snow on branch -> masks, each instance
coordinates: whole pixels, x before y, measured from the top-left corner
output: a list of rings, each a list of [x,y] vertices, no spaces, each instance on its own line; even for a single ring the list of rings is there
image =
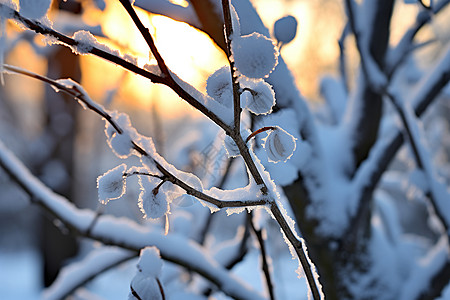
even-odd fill
[[[386,58],[388,74],[394,72],[401,64],[405,59],[411,51],[415,49],[413,41],[419,31],[427,24],[431,21],[433,16],[436,15],[444,9],[450,2],[450,0],[443,0],[439,1],[432,6],[431,10],[421,10],[417,15],[414,25],[409,28],[394,48],[390,49],[387,55],[387,60]]]
[[[21,186],[23,190],[29,194],[33,202],[41,206],[60,220],[68,228],[78,234],[101,242],[108,245],[112,245],[137,252],[148,245],[156,246],[161,252],[162,258],[198,273],[216,285],[226,294],[236,299],[265,299],[235,277],[230,275],[228,271],[209,256],[200,245],[179,235],[170,235],[165,236],[140,225],[126,218],[119,218],[107,215],[97,217],[94,211],[83,209],[78,209],[65,198],[53,192],[34,176],[30,172],[0,140],[0,165],[8,174],[11,178]],[[97,218],[94,228],[90,228],[91,223]]]
[[[64,299],[74,293],[76,289],[81,287],[98,275],[128,260],[137,256],[136,252],[125,250],[115,247],[106,246],[94,250],[83,259],[81,261],[75,262],[63,268],[58,275],[54,283],[49,287],[43,291],[42,298],[45,300],[53,300]]]
[[[82,54],[91,54],[97,56],[122,67],[127,70],[133,72],[150,80],[154,83],[163,84],[169,87],[181,98],[209,118],[226,132],[230,132],[231,130],[228,124],[220,116],[220,109],[214,107],[209,107],[207,103],[198,100],[192,94],[193,88],[197,95],[202,93],[192,87],[188,91],[167,73],[159,74],[150,72],[148,68],[141,68],[125,57],[121,58],[118,52],[96,42],[94,37],[86,32],[79,32],[74,34],[74,37],[69,37],[50,28],[37,21],[23,17],[20,13],[4,4],[0,3],[0,7],[8,17],[15,20],[31,30],[46,36],[50,37],[49,42],[63,45],[72,49],[75,53]]]
[[[370,195],[375,188],[384,172],[397,151],[403,143],[404,138],[398,127],[394,124],[390,124],[392,128],[385,131],[390,134],[383,137],[379,138],[372,149],[368,158],[361,166],[355,176],[353,183],[355,190],[353,194],[356,199],[364,199],[363,194]],[[410,99],[409,103],[413,111],[411,113],[420,117],[424,113],[426,109],[437,97],[442,89],[447,85],[450,80],[450,48],[449,47],[443,56],[435,62],[435,64],[418,84],[416,89],[412,90],[410,96],[403,99]],[[367,201],[361,201],[358,205],[359,207],[354,217],[358,215],[368,203]]]
[[[368,30],[373,28],[375,26],[366,26],[362,24],[361,17],[366,15],[364,10],[360,15],[359,12],[363,9],[352,0],[346,0],[346,4],[347,8],[350,27],[355,37],[356,45],[360,54],[361,64],[365,79],[366,79],[371,87],[374,91],[381,92],[385,90],[388,83],[388,80],[378,64],[373,57],[369,48]],[[380,5],[380,3],[367,1],[363,4],[371,6]],[[375,11],[374,7],[370,7],[371,11]],[[369,10],[367,7],[365,10]],[[370,17],[374,19],[374,16]]]

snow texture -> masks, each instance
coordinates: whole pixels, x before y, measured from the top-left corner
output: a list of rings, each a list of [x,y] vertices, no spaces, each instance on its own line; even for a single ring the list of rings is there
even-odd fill
[[[115,247],[109,247],[105,246],[94,250],[81,260],[70,264],[62,269],[54,283],[48,288],[43,291],[42,295],[42,299],[47,300],[55,300],[62,299],[71,294],[75,288],[82,286],[85,282],[85,281],[107,269],[135,256],[135,253]]]
[[[139,176],[139,184],[141,188],[141,192],[139,196],[138,205],[145,218],[157,219],[163,216],[168,213],[170,208],[166,195],[163,191],[159,190],[158,186],[161,182],[161,180],[153,177],[145,176]]]
[[[199,91],[194,87],[177,76],[175,73],[171,72],[171,76],[177,83],[179,85],[202,105],[219,118],[225,123],[229,125],[233,124],[233,114],[232,109],[225,106],[220,103],[209,96],[204,94]]]
[[[110,113],[111,117],[120,127],[123,132],[119,134],[114,127],[108,122],[106,122],[105,134],[106,134],[108,144],[113,151],[118,157],[123,159],[128,157],[134,153],[132,141],[137,140],[139,135],[134,127],[132,127],[129,117],[127,114],[115,111]]]
[[[223,105],[231,109],[233,102],[233,91],[231,79],[231,74],[229,66],[224,66],[213,73],[207,80],[206,91],[209,96]]]
[[[246,95],[242,97],[241,106],[246,108],[250,111],[256,115],[266,114],[270,114],[272,112],[272,108],[275,104],[275,94],[270,84],[261,79],[259,80],[254,80],[243,77],[239,78],[239,82],[244,90],[244,93],[248,91],[250,95],[247,92]]]
[[[78,46],[74,46],[76,50],[75,53],[78,54],[86,54],[93,49],[94,45],[98,43],[96,39],[89,31],[81,30],[74,33],[72,38],[78,42]]]
[[[156,277],[160,276],[163,264],[160,255],[160,250],[155,247],[147,247],[142,249],[140,253],[140,257],[137,266],[138,269],[143,275],[151,277]]]
[[[41,19],[46,15],[51,3],[51,0],[19,0],[20,10],[21,15],[22,15],[27,18],[34,19]]]
[[[125,164],[121,164],[105,173],[97,178],[97,184],[99,201],[103,204],[106,204],[110,200],[118,199],[124,195],[126,188],[126,181],[123,175],[127,168]]]
[[[221,284],[223,292],[233,298],[237,298],[257,300],[264,299],[258,292],[231,274],[213,259],[207,251],[198,244],[182,236],[169,234],[165,236],[158,232],[152,231],[128,219],[105,215],[99,217],[92,210],[82,210],[77,208],[65,198],[56,194],[41,183],[36,177],[32,175],[26,167],[0,141],[0,164],[9,170],[14,177],[18,179],[23,186],[33,197],[34,201],[38,201],[60,217],[64,223],[81,232],[87,232],[91,225],[93,220],[97,219],[96,226],[90,229],[90,234],[93,239],[104,240],[123,245],[130,249],[140,249],[152,244],[159,249],[166,260],[183,264],[194,271],[201,274],[216,284]]]
[[[281,18],[276,21],[274,25],[274,35],[276,39],[277,39],[279,43],[286,44],[290,42],[295,38],[298,24],[296,18],[293,16],[289,15]]]
[[[281,161],[285,162],[290,159],[294,152],[296,148],[296,139],[290,134],[281,128],[280,127],[276,127],[268,133],[267,137],[263,139],[264,143],[263,146],[267,153],[269,161],[276,163]]]
[[[267,77],[274,69],[278,62],[278,51],[273,43],[270,39],[259,33],[255,32],[251,34],[233,38],[231,44],[231,48],[236,68],[241,74],[250,78],[255,78],[257,79]]]

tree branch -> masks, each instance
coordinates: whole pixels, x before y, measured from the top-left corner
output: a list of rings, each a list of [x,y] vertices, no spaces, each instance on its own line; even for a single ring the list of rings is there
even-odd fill
[[[137,252],[148,245],[155,245],[161,252],[162,258],[196,272],[216,285],[226,294],[236,299],[264,299],[257,292],[244,285],[237,279],[231,276],[226,269],[221,266],[204,252],[202,247],[193,241],[177,235],[162,235],[127,219],[114,217],[109,215],[100,216],[94,228],[89,233],[87,230],[92,221],[96,217],[94,212],[86,209],[82,210],[77,208],[65,198],[53,192],[29,172],[27,168],[0,142],[0,165],[10,176],[33,199],[34,203],[38,204],[57,218],[68,228],[76,234],[99,241],[107,245],[112,245]],[[180,247],[184,250],[179,251]]]
[[[88,45],[90,49],[85,51],[120,66],[130,71],[149,79],[154,83],[162,84],[171,88],[178,96],[205,115],[220,127],[227,133],[231,132],[230,126],[215,113],[197,99],[196,99],[176,82],[172,77],[164,77],[154,74],[131,63],[122,58],[95,47],[96,46]],[[5,10],[12,18],[21,23],[26,27],[38,33],[56,38],[62,45],[70,47],[85,46],[85,44],[75,40],[52,29],[36,21],[24,17],[18,12],[1,3],[0,4],[0,8]]]

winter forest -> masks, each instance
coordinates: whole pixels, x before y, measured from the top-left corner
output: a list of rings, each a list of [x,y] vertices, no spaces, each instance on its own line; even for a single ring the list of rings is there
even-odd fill
[[[191,299],[378,299],[395,300],[450,299],[450,0],[76,0],[0,0],[0,299]]]

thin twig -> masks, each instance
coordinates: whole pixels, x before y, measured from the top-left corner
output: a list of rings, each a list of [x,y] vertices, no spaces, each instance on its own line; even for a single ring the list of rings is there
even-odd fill
[[[401,119],[406,135],[407,133],[408,138],[417,167],[421,170],[426,174],[432,175],[430,170],[426,170],[426,165],[422,158],[421,154],[420,156],[419,145],[420,141],[416,140],[411,127],[414,125],[409,123],[405,110],[401,106],[400,98],[399,100],[394,94],[386,92],[386,95],[390,101],[393,105]],[[428,178],[428,182],[429,186],[426,194],[437,217],[442,224],[444,228],[447,233],[449,232],[449,225],[447,221],[438,206],[437,201],[437,196],[433,188],[431,187],[433,178]]]
[[[160,83],[168,86],[183,99],[210,119],[225,131],[229,135],[233,138],[249,171],[256,183],[261,186],[261,191],[264,196],[268,195],[268,189],[252,158],[250,151],[241,136],[238,128],[231,129],[226,123],[181,87],[172,77],[163,77],[151,73],[119,57],[94,47],[91,47],[87,52],[112,62],[149,79],[155,83]],[[203,193],[193,188],[177,178],[156,161],[152,159],[155,163],[158,169],[168,178],[167,180],[177,185],[183,189],[189,194],[215,205],[220,208],[229,207],[236,207],[259,206],[266,205],[270,203],[272,212],[276,217],[277,221],[296,251],[306,275],[315,300],[320,299],[318,290],[311,272],[311,266],[309,262],[306,258],[306,254],[302,244],[291,231],[289,234],[290,229],[275,202],[269,198],[264,198],[256,200],[242,201],[221,201]],[[16,11],[3,4],[0,3],[0,7],[5,10],[16,20],[35,32],[54,37],[64,45],[69,46],[78,46],[82,43],[55,31],[45,26],[38,22],[23,17]],[[135,143],[133,141],[133,147],[142,155],[152,158],[147,152]]]
[[[191,195],[199,199],[213,204],[219,208],[234,207],[260,206],[268,204],[268,199],[264,198],[260,199],[245,201],[235,200],[237,201],[224,201],[217,199],[195,189],[184,182],[171,173],[166,169],[148,153],[134,141],[132,143],[135,150],[140,154],[147,157],[153,161],[166,180],[180,187],[185,190],[187,194]],[[56,87],[72,96],[76,99],[81,101],[90,109],[104,118],[115,128],[118,134],[122,134],[123,130],[114,120],[107,111],[104,110],[99,106],[92,105],[92,101],[86,101],[84,94],[73,88],[69,88],[66,86],[61,84],[54,80],[22,69],[7,65],[5,65],[5,69],[40,80]]]
[[[240,134],[240,115],[242,110],[240,106],[240,87],[239,83],[237,79],[236,71],[234,65],[234,60],[231,59],[232,55],[231,46],[233,31],[232,24],[232,20],[230,10],[230,5],[229,0],[222,0],[222,7],[224,18],[225,31],[226,49],[226,53],[230,68],[231,74],[232,85],[233,93],[233,102],[234,124],[234,130],[235,134]]]
[[[285,235],[292,244],[299,258],[302,267],[305,273],[306,278],[314,300],[320,300],[321,298],[318,286],[315,279],[311,268],[313,267],[308,258],[306,254],[306,250],[303,245],[302,241],[298,240],[286,221],[276,203],[272,203],[270,209],[275,219],[278,223],[282,230]]]
[[[148,29],[144,26],[133,7],[129,0],[119,0],[137,27],[149,47],[157,62],[159,67],[164,75],[164,76],[171,77],[169,70],[158,50],[150,33]]]
[[[270,272],[269,265],[267,257],[267,252],[266,252],[264,239],[262,229],[260,230],[256,229],[256,228],[253,222],[253,212],[250,212],[249,217],[249,223],[252,229],[256,236],[260,248],[262,260],[262,268],[266,282],[267,287],[269,294],[271,300],[274,300],[275,298],[274,290]]]
[[[225,122],[214,113],[206,107],[185,90],[170,77],[163,77],[152,73],[129,62],[122,58],[92,46],[85,52],[92,54],[124,68],[148,79],[154,83],[165,85],[169,87],[182,99],[201,112],[229,134],[232,130]],[[70,47],[77,47],[82,43],[56,31],[38,22],[21,16],[20,13],[10,8],[4,4],[0,3],[0,8],[3,9],[17,21],[21,23],[28,28],[38,33],[56,38],[62,45]]]

